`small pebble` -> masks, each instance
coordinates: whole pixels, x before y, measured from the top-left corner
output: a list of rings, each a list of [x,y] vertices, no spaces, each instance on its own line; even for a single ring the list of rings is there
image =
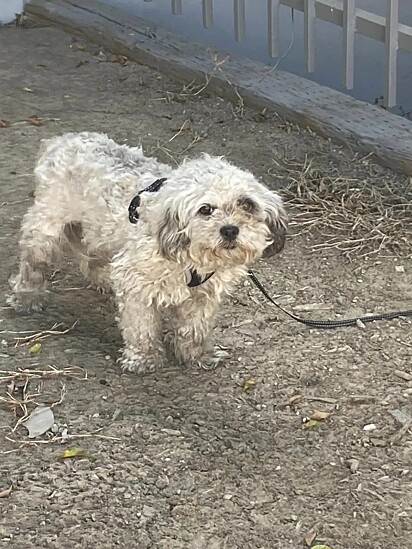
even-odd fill
[[[364,431],[372,431],[377,429],[376,425],[372,423],[373,424],[366,424],[363,428]]]
[[[164,428],[164,429],[161,430],[161,432],[166,434],[170,436],[181,436],[181,431],[177,430]]]
[[[356,473],[359,467],[359,460],[355,459],[351,459],[349,460],[348,461],[349,468],[351,472],[352,473]]]
[[[160,475],[155,483],[157,488],[162,489],[166,488],[169,484],[169,478],[165,475]]]

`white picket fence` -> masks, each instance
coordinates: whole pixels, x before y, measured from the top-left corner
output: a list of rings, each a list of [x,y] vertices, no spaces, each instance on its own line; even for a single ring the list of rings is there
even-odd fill
[[[356,7],[356,0],[266,0],[267,10],[267,26],[268,48],[269,55],[275,58],[279,56],[280,48],[280,26],[279,12],[281,4],[304,13],[304,50],[306,70],[309,74],[315,70],[316,19],[335,24],[343,28],[343,81],[347,90],[353,89],[354,83],[354,67],[356,62],[354,45],[356,33],[385,43],[385,63],[384,67],[385,75],[384,106],[391,107],[396,106],[397,82],[397,53],[399,48],[412,52],[412,27],[400,23],[398,16],[399,0],[387,0],[386,18]],[[233,0],[234,34],[235,40],[240,42],[244,39],[246,27],[245,8],[245,0]],[[202,0],[203,27],[210,28],[213,24],[213,10],[214,0]],[[171,10],[174,15],[182,14],[182,6],[183,0],[171,0]],[[254,2],[265,0],[248,0]],[[154,0],[143,0],[148,3]]]

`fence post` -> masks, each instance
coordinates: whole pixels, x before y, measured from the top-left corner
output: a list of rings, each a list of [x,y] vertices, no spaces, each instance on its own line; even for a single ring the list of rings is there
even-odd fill
[[[344,0],[343,7],[343,44],[344,66],[344,76],[343,78],[346,89],[351,90],[354,86],[354,46],[356,23],[356,11],[355,0]]]
[[[175,15],[182,15],[182,0],[171,0],[172,14]]]
[[[204,28],[208,28],[212,27],[213,23],[213,0],[202,0],[202,10],[203,26]]]
[[[306,69],[308,73],[314,72],[315,68],[315,39],[316,19],[316,15],[315,6],[316,0],[304,0],[304,41],[305,53]]]
[[[387,0],[386,22],[385,33],[385,81],[384,106],[389,108],[396,105],[397,85],[397,60],[398,38],[399,23],[398,4],[398,0]]]
[[[243,40],[245,36],[245,0],[234,0],[234,24],[235,39],[238,43]]]
[[[267,0],[267,7],[268,29],[268,52],[271,57],[278,57],[280,49],[279,44],[280,35],[279,30],[280,1],[281,0]]]

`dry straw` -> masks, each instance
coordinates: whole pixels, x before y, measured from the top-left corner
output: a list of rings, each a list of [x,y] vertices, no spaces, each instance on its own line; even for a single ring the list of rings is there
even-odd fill
[[[283,179],[285,170],[290,183],[282,194],[293,213],[291,224],[300,234],[315,230],[319,236],[319,243],[313,245],[314,250],[329,249],[334,248],[340,250],[347,258],[359,258],[382,253],[401,256],[409,256],[412,252],[412,179],[383,178],[378,185],[371,179],[346,178],[342,176],[336,176],[336,172],[327,173],[316,167],[313,159],[305,158],[304,164],[286,159],[274,163],[281,168]]]

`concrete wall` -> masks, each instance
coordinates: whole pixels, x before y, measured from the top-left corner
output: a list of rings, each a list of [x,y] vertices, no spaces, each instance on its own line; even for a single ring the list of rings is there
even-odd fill
[[[0,0],[0,23],[4,24],[13,21],[16,13],[21,13],[23,9],[24,0]]]

